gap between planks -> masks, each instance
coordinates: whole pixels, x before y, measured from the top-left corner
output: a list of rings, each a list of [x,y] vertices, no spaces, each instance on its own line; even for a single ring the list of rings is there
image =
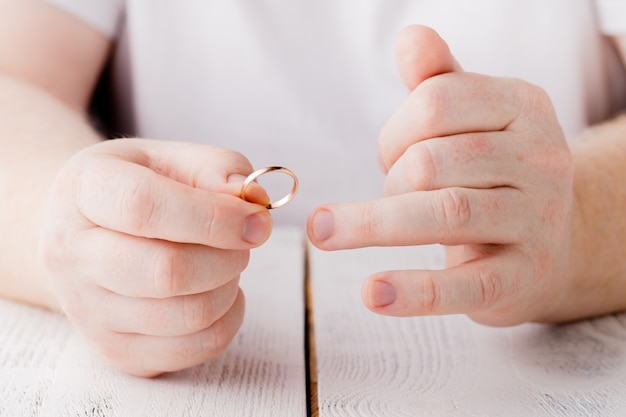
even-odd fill
[[[308,400],[307,409],[307,416],[312,417],[319,417],[318,400],[317,377],[316,351],[314,330],[313,311],[313,295],[310,269],[309,254],[309,248],[307,240],[305,238],[304,247],[304,288],[305,310],[305,340],[306,382],[306,392]]]

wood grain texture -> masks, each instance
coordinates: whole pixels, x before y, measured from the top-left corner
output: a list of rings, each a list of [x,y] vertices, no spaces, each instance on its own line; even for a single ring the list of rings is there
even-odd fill
[[[66,416],[191,416],[306,416],[306,386],[304,344],[304,257],[302,232],[289,229],[277,230],[267,245],[253,251],[251,261],[241,280],[247,302],[246,318],[241,330],[225,354],[216,360],[184,371],[170,374],[151,380],[136,378],[115,370],[94,356],[63,316],[0,300],[0,416],[12,417],[31,416],[53,417]]]
[[[437,245],[420,248],[372,248],[348,251],[324,252],[310,248],[316,346],[318,407],[320,416],[368,416],[626,416],[626,313],[559,326],[530,324],[509,328],[491,328],[473,323],[464,316],[394,318],[377,316],[361,305],[360,292],[362,281],[373,272],[391,269],[431,269],[443,266],[443,252]]]

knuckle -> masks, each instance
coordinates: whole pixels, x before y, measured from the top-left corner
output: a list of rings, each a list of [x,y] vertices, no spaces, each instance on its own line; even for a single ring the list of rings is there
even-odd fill
[[[151,184],[147,181],[136,181],[121,190],[119,194],[116,209],[121,219],[124,219],[130,229],[140,234],[145,235],[149,233],[153,226],[158,222],[157,215],[157,209],[159,205],[155,200],[156,193],[153,193]]]
[[[511,91],[515,92],[517,96],[521,98],[519,112],[521,114],[529,115],[532,121],[538,118],[544,118],[549,115],[556,119],[556,117],[550,96],[544,89],[534,84],[518,79],[510,79]]]
[[[551,100],[547,92],[542,88],[534,84],[526,82],[520,81],[521,88],[523,88],[526,94],[526,96],[534,108],[538,108],[542,110],[547,108],[551,108],[552,106]]]
[[[360,215],[360,219],[358,227],[359,233],[365,241],[371,241],[380,235],[380,231],[384,228],[381,222],[382,215],[381,217],[378,207],[374,204],[365,204],[362,208]]]
[[[428,315],[434,314],[438,311],[440,304],[440,290],[436,283],[434,275],[430,275],[425,276],[424,279],[419,281],[420,285],[419,289],[420,295],[421,305],[423,314]]]
[[[234,303],[225,315],[211,325],[208,329],[201,333],[200,344],[201,351],[212,358],[219,356],[224,352],[234,337],[242,323],[245,303],[243,293],[239,288],[236,292],[236,298]]]
[[[414,112],[418,115],[420,128],[427,132],[437,131],[440,124],[445,119],[451,104],[451,97],[450,92],[443,82],[434,77],[428,79],[421,83],[415,91]]]
[[[407,151],[408,163],[404,173],[407,181],[410,187],[415,190],[430,190],[434,188],[436,173],[436,163],[430,146],[423,142],[418,143],[410,146]]]
[[[204,329],[210,322],[213,315],[212,312],[212,303],[209,296],[202,294],[200,295],[196,295],[184,296],[183,301],[183,319],[187,330],[192,333]]]
[[[179,295],[184,290],[187,278],[192,272],[194,262],[193,257],[190,251],[171,245],[164,245],[160,247],[154,266],[154,275],[153,279],[156,296],[164,298]]]
[[[219,213],[220,208],[214,204],[210,204],[204,208],[203,216],[205,216],[205,223],[203,227],[205,231],[206,241],[209,242],[215,242],[220,241],[224,238],[219,236],[220,232],[218,229],[217,224],[220,223],[216,220],[221,217]]]
[[[186,296],[183,299],[183,317],[185,325],[189,333],[195,333],[208,328],[218,322],[220,318],[228,314],[229,309],[233,307],[239,292],[239,278],[237,277],[216,290],[203,293]]]
[[[481,268],[476,271],[476,284],[478,285],[477,300],[477,304],[484,308],[494,305],[500,297],[502,293],[502,281],[500,276],[492,270],[487,268]]]
[[[216,357],[225,351],[234,335],[231,329],[226,325],[224,320],[219,320],[210,327],[207,331],[202,334],[201,341],[201,351],[206,353],[211,357]]]
[[[438,225],[443,228],[452,232],[462,229],[468,226],[472,218],[470,202],[468,194],[459,188],[449,188],[438,190],[433,200],[433,216]]]

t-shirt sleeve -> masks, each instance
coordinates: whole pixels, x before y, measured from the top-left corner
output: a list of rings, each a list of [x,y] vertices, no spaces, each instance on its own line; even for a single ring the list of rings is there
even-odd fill
[[[595,0],[596,4],[598,21],[602,32],[608,35],[615,35],[626,34],[626,0]]]
[[[62,9],[78,18],[103,33],[107,36],[113,38],[116,36],[117,31],[122,15],[124,4],[124,0],[45,0],[48,2]]]

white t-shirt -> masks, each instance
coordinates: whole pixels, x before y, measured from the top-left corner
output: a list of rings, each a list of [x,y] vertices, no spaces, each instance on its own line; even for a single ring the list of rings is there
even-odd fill
[[[518,77],[544,87],[550,95],[566,135],[572,140],[587,125],[604,120],[626,105],[626,75],[604,34],[626,32],[626,2],[619,0],[385,0],[322,0],[308,1],[252,0],[205,1],[127,0],[50,0],[117,40],[112,69],[116,116],[120,132],[144,137],[204,142],[235,149],[246,155],[257,168],[270,165],[283,165],[297,172],[301,182],[301,192],[290,205],[275,212],[276,221],[301,224],[313,207],[324,202],[376,198],[381,196],[383,179],[376,161],[376,143],[379,130],[407,93],[395,69],[394,42],[397,34],[406,24],[428,24],[442,35],[465,70],[500,76]]]

